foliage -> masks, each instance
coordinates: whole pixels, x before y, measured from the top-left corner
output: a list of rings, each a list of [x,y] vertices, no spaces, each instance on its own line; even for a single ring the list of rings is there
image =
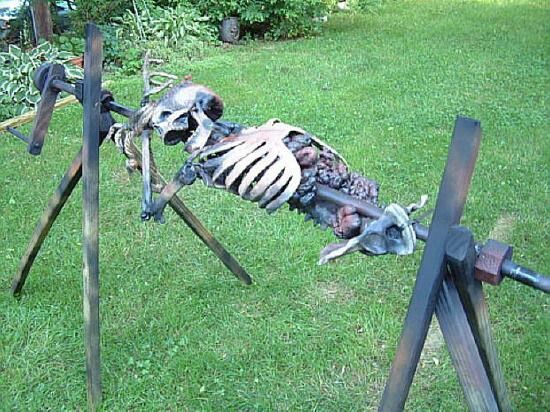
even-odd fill
[[[201,12],[210,15],[217,23],[226,17],[237,16],[245,26],[263,28],[267,37],[273,39],[298,37],[316,32],[320,28],[316,19],[327,14],[336,3],[331,0],[225,0],[220,1],[214,0],[198,0],[194,2]]]
[[[82,32],[85,22],[92,21],[98,24],[109,24],[112,18],[122,16],[126,10],[132,8],[132,0],[75,0],[76,10],[73,12],[72,21],[77,31]]]
[[[116,1],[96,0],[77,0],[77,10],[73,19],[76,23],[75,30],[80,30],[86,21],[92,20],[99,24],[104,34],[104,57],[106,62],[112,66],[119,67],[124,75],[134,73],[140,69],[142,64],[142,57],[145,49],[154,49],[156,56],[167,60],[172,56],[185,57],[190,57],[202,51],[206,44],[216,39],[216,30],[207,17],[201,16],[196,8],[190,6],[187,1],[120,0]]]
[[[33,83],[33,76],[35,69],[45,62],[60,63],[65,63],[73,56],[69,53],[65,51],[61,51],[49,43],[43,43],[37,47],[28,51],[24,51],[14,45],[10,45],[8,51],[0,53],[0,119],[3,120],[23,113],[35,107],[40,97],[39,92],[35,87]],[[70,64],[66,66],[68,78],[80,77],[81,70]]]
[[[9,27],[3,41],[4,43],[17,44],[24,49],[31,48],[34,44],[34,39],[30,9],[31,0],[23,0],[15,11],[11,13],[14,18],[10,20]],[[76,13],[73,11],[67,15],[58,13],[57,3],[61,1],[49,0],[53,32],[59,34],[68,29],[71,20],[70,15]],[[72,0],[64,0],[64,2],[69,8],[69,10],[73,10],[76,3]]]
[[[156,56],[167,59],[175,55],[179,57],[191,57],[201,51],[205,45],[216,40],[216,30],[209,22],[209,18],[201,16],[197,10],[187,7],[183,4],[178,4],[173,7],[167,8],[159,7],[142,1],[141,6],[126,10],[123,15],[112,19],[115,26],[114,35],[118,45],[107,42],[107,49],[114,45],[119,51],[122,47],[123,53],[116,56],[116,61],[122,68],[124,73],[131,73],[140,69],[142,61],[142,55],[146,48],[155,50]]]
[[[25,1],[14,14],[14,18],[10,22],[9,29],[4,40],[5,43],[16,44],[23,48],[28,48],[32,46],[34,39],[32,27],[32,22],[30,17],[29,2]]]
[[[180,48],[185,45],[193,46],[196,42],[209,41],[215,39],[215,34],[208,22],[209,18],[201,16],[196,10],[179,4],[172,8],[163,8],[146,4],[133,10],[126,10],[123,16],[111,19],[120,27],[118,35],[126,40],[143,42],[148,41],[159,42],[163,47]]]
[[[223,18],[236,16],[240,17],[246,4],[251,2],[244,0],[196,0],[193,4],[204,14],[210,16],[215,22],[219,23]]]
[[[83,37],[78,34],[74,32],[67,32],[60,35],[54,35],[52,42],[59,50],[65,51],[69,53],[74,56],[81,56],[84,52],[85,45],[85,41]]]

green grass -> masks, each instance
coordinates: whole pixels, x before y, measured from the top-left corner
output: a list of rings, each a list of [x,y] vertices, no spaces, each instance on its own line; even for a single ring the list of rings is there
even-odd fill
[[[126,176],[123,159],[109,143],[101,150],[101,298],[104,410],[318,410],[323,411],[374,410],[379,400],[400,333],[420,256],[367,258],[356,254],[328,266],[316,267],[319,250],[334,239],[301,220],[301,216],[283,211],[271,216],[233,196],[196,185],[182,194],[188,205],[254,277],[254,286],[243,287],[173,213],[167,214],[167,225],[139,222],[140,178]],[[516,261],[548,274],[550,153],[547,105],[550,7],[543,1],[446,1],[389,2],[375,14],[364,16],[340,15],[331,19],[320,37],[279,43],[255,42],[214,52],[197,62],[180,61],[167,69],[181,76],[191,72],[195,81],[210,86],[226,100],[226,118],[255,125],[275,116],[317,134],[344,154],[353,168],[380,181],[382,201],[408,203],[428,193],[433,207],[457,113],[480,119],[485,133],[463,221],[483,242],[490,234],[514,245]],[[4,136],[0,150],[1,213],[0,224],[0,410],[85,410],[86,396],[81,299],[81,193],[79,188],[56,222],[34,266],[20,300],[13,299],[7,291],[40,212],[80,144],[81,108],[74,106],[55,113],[42,157],[30,157],[18,141]],[[548,342],[550,327],[547,295],[507,280],[498,288],[486,287],[494,331],[512,401],[518,411],[550,410]],[[440,335],[431,332],[429,350],[417,372],[407,405],[407,410],[465,410],[464,398]],[[140,100],[140,76],[115,80],[112,88],[118,100],[133,106]],[[179,149],[165,148],[157,141],[154,145],[166,176],[170,176],[184,159]]]

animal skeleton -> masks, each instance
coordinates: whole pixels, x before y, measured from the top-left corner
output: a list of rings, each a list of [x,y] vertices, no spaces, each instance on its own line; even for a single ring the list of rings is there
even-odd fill
[[[144,106],[128,126],[114,125],[111,135],[132,163],[132,152],[124,148],[137,135],[142,135],[143,161],[143,172],[147,171],[152,158],[149,142],[152,130],[156,130],[166,145],[182,143],[189,156],[174,178],[162,191],[153,203],[150,176],[144,172],[144,189],[141,218],[148,221],[152,216],[156,221],[164,222],[163,212],[170,199],[184,186],[192,184],[199,178],[208,186],[224,189],[250,201],[256,202],[270,213],[288,203],[292,209],[297,209],[322,227],[332,227],[336,236],[347,240],[339,244],[327,246],[321,253],[320,264],[354,251],[375,255],[387,253],[408,254],[413,253],[416,237],[408,217],[415,210],[423,206],[426,200],[422,198],[420,204],[413,204],[405,208],[396,204],[389,205],[377,221],[359,215],[353,207],[341,207],[316,198],[316,183],[326,184],[347,194],[374,204],[378,204],[378,184],[356,173],[350,173],[346,162],[339,153],[322,141],[299,128],[273,119],[258,127],[248,127],[220,120],[223,113],[223,103],[220,97],[206,87],[194,84],[188,79],[174,87],[156,102],[151,103],[144,99]],[[146,82],[145,91],[151,90],[144,75]]]

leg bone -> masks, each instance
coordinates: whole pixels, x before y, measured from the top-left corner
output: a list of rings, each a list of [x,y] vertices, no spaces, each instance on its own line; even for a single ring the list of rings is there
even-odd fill
[[[154,218],[154,220],[160,223],[164,223],[164,218],[163,216],[164,210],[170,201],[182,187],[193,184],[197,177],[197,172],[194,165],[192,163],[186,162],[178,172],[173,180],[168,184],[164,188],[157,199],[153,204],[151,208],[151,214]]]

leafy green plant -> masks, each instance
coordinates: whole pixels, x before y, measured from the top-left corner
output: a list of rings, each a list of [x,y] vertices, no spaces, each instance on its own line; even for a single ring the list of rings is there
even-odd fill
[[[83,37],[76,33],[72,32],[68,32],[61,35],[55,35],[53,39],[53,43],[59,50],[68,52],[72,55],[76,56],[83,55],[84,51],[85,42]]]
[[[134,8],[133,10],[128,9],[122,17],[116,17],[112,20],[117,23],[121,29],[118,34],[122,38],[130,40],[151,41],[158,41],[165,47],[177,48],[185,43],[201,41],[212,41],[215,37],[215,32],[212,25],[208,24],[209,18],[200,15],[197,10],[180,5],[170,8],[163,8],[143,3],[143,6]]]
[[[23,113],[34,108],[40,97],[39,92],[33,84],[33,76],[35,69],[45,62],[60,63],[66,63],[73,55],[65,51],[61,51],[50,43],[43,43],[37,47],[28,51],[24,51],[15,45],[10,45],[8,51],[0,53],[0,119],[3,120]],[[76,78],[81,77],[81,70],[75,66],[71,65],[67,65],[66,70],[68,78]]]
[[[201,13],[205,14],[211,17],[218,24],[223,18],[235,16],[241,17],[243,9],[246,7],[247,3],[256,3],[246,0],[195,0],[193,3]]]
[[[93,21],[97,24],[106,24],[110,23],[113,17],[122,16],[126,10],[132,7],[132,0],[75,0],[75,9],[72,13],[71,20],[75,28],[78,32],[82,31],[85,23],[89,21]]]
[[[123,51],[122,42],[119,40],[117,27],[110,25],[99,25],[100,29],[103,35],[103,53],[104,61],[109,64],[121,65],[121,58],[122,54],[126,55]]]
[[[28,0],[27,0],[15,11],[10,13],[14,18],[10,20],[8,29],[3,40],[8,44],[17,44],[22,48],[26,49],[27,48],[32,47],[34,38]]]
[[[179,57],[193,57],[199,53],[209,44],[215,41],[217,34],[216,28],[210,22],[210,18],[201,16],[197,10],[183,3],[179,3],[172,7],[158,7],[146,1],[138,3],[133,2],[132,9],[127,10],[122,16],[113,18],[113,23],[106,36],[106,60],[115,64],[122,69],[122,73],[129,74],[139,71],[142,64],[142,57],[145,49],[153,49],[157,57],[168,60],[175,55]]]
[[[303,36],[316,32],[319,27],[317,19],[327,14],[335,5],[335,0],[225,0],[221,1],[211,0],[198,0],[193,3],[198,7],[201,13],[208,14],[214,21],[219,22],[226,17],[235,16],[240,18],[245,27],[254,31],[260,28],[259,32],[269,38],[277,39],[282,38],[291,38]]]

